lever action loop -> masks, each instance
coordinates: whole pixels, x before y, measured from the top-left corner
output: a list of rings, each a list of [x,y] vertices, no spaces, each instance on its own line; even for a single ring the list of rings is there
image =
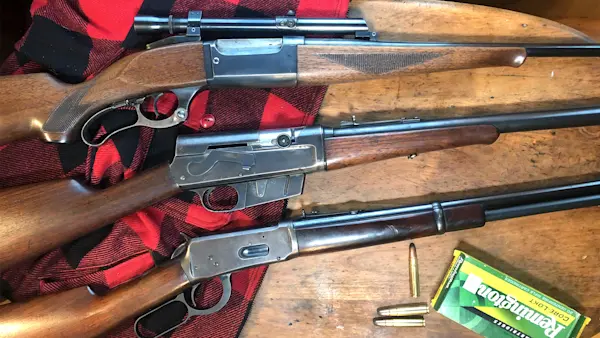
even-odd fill
[[[231,296],[232,289],[231,282],[231,274],[230,273],[219,276],[223,289],[222,295],[217,304],[207,309],[197,309],[195,304],[194,295],[197,289],[202,284],[196,284],[191,290],[191,295],[190,300],[192,304],[189,304],[185,297],[185,293],[180,294],[172,300],[148,312],[141,316],[135,321],[134,326],[135,333],[138,338],[151,338],[142,334],[139,329],[139,323],[145,318],[149,316],[153,313],[172,303],[178,302],[183,304],[187,310],[186,317],[178,324],[168,329],[151,337],[152,338],[160,337],[172,331],[187,322],[192,317],[203,315],[208,315],[220,311],[228,302]]]
[[[146,98],[153,97],[154,116],[158,118],[158,112],[157,101],[165,93],[159,93],[132,100],[127,100],[113,105],[99,111],[86,121],[81,130],[81,137],[84,143],[93,147],[99,147],[114,135],[125,130],[135,127],[149,127],[159,129],[163,129],[176,126],[186,121],[188,117],[190,104],[195,95],[204,87],[188,87],[173,89],[172,92],[177,96],[178,105],[171,116],[161,120],[152,120],[147,118],[141,111],[141,106]],[[89,126],[98,120],[106,114],[119,108],[130,107],[135,108],[137,116],[136,122],[130,125],[125,126],[103,136],[99,140],[95,141],[91,138],[95,136],[95,132],[88,131]]]
[[[155,102],[154,106],[156,110],[156,101],[162,94],[157,95],[149,96],[133,100],[128,100],[111,106],[101,110],[92,116],[83,126],[81,132],[81,137],[84,143],[92,147],[99,147],[114,135],[130,128],[143,126],[160,129],[172,127],[177,125],[183,122],[187,119],[188,113],[187,109],[183,108],[177,108],[171,116],[162,120],[152,120],[145,117],[141,111],[141,105],[147,97],[154,97]],[[87,129],[90,125],[108,113],[122,107],[134,107],[136,111],[137,119],[135,123],[125,126],[103,136],[98,140],[89,139],[87,136],[95,134]]]

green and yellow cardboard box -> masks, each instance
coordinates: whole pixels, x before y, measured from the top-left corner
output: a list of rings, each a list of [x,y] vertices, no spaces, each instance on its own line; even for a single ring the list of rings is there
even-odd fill
[[[453,261],[445,277],[432,302],[432,306],[441,314],[485,337],[499,338],[504,337],[537,338],[575,338],[580,336],[585,326],[589,323],[590,319],[552,298],[460,251],[455,249]]]

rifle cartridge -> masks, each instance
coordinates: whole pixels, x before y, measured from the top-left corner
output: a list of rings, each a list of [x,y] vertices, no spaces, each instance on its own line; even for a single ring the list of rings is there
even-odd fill
[[[379,316],[392,317],[397,317],[412,316],[428,314],[430,310],[429,309],[429,303],[416,303],[395,305],[382,307],[376,310]]]
[[[373,321],[374,325],[384,327],[425,327],[425,319],[421,317],[415,318],[391,318],[374,318]]]
[[[410,243],[409,248],[409,275],[410,291],[411,297],[415,298],[419,297],[420,293],[419,273],[418,266],[416,247],[414,243]]]

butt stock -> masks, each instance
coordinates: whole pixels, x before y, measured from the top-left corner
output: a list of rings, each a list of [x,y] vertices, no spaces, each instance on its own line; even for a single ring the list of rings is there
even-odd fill
[[[48,74],[31,74],[29,75],[7,76],[0,76],[0,94],[2,97],[2,103],[0,103],[0,114],[2,114],[0,121],[0,145],[21,139],[41,136],[41,129],[48,117],[51,111],[57,107],[60,103],[68,94],[69,85],[64,84],[58,81]]]
[[[326,44],[322,46],[316,45],[306,45],[298,46],[298,83],[302,85],[322,85],[404,75],[465,69],[505,66],[518,67],[523,63],[527,55],[526,49],[517,47],[476,47],[454,46],[447,47],[437,46],[424,47],[414,46],[332,46]]]
[[[102,296],[94,296],[85,286],[56,294],[51,294],[35,298],[25,303],[14,303],[5,305],[0,308],[0,337],[18,337],[22,338],[45,337],[93,337],[100,336],[123,321],[139,315],[145,311],[166,301],[183,291],[190,285],[177,259],[165,266],[157,268],[142,277],[122,285]]]
[[[37,136],[49,142],[71,142],[80,138],[79,132],[82,125],[98,111],[120,101],[139,98],[146,95],[183,87],[202,86],[206,83],[204,67],[202,42],[169,46],[137,53],[125,57],[112,65],[92,79],[82,83],[73,85],[63,83],[46,74],[36,74],[0,77],[0,94],[3,98],[0,108],[0,113],[3,117],[0,123],[0,145],[19,139]]]
[[[330,138],[325,140],[325,149],[327,166],[327,170],[338,169],[359,164],[388,159],[401,156],[407,156],[427,152],[479,144],[493,144],[497,139],[499,134],[496,128],[490,125],[471,126],[402,132],[395,132]]]
[[[168,174],[168,166],[163,166],[149,170],[121,183],[102,190],[92,189],[72,179],[53,181],[10,188],[0,190],[0,256],[0,271],[20,261],[34,258],[127,215],[173,195],[180,191]]]

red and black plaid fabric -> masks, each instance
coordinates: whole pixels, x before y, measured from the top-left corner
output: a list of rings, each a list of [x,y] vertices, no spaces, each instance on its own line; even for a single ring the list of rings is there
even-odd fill
[[[182,127],[163,130],[135,128],[117,135],[100,148],[88,148],[81,143],[58,145],[29,139],[0,147],[0,186],[4,187],[68,177],[84,177],[89,184],[102,188],[132,177],[138,172],[169,160],[172,155],[176,135],[183,133],[203,133],[229,130],[252,129],[303,125],[312,123],[323,99],[325,87],[292,89],[227,89],[202,92],[193,101],[188,121]],[[89,79],[126,54],[143,48],[149,37],[138,36],[131,28],[135,14],[187,16],[188,10],[202,10],[205,17],[259,17],[283,15],[292,10],[302,17],[345,17],[349,0],[104,0],[34,0],[31,9],[32,23],[26,34],[15,46],[15,51],[1,66],[0,75],[21,74],[44,71],[52,73],[65,82],[76,83]],[[53,251],[35,260],[0,273],[0,296],[17,301],[40,295],[88,285],[100,289],[113,288],[143,273],[169,257],[182,240],[180,232],[192,236],[216,230],[240,228],[276,222],[281,216],[284,202],[277,202],[232,213],[210,213],[203,208],[195,194],[186,192],[131,215]],[[259,267],[235,273],[232,277],[233,293],[230,301],[224,309],[215,314],[195,318],[174,332],[172,336],[225,337],[238,336],[266,269]],[[183,314],[174,311],[152,318],[145,329],[155,332],[180,320]],[[220,297],[220,284],[214,280],[205,284],[203,297],[197,301],[200,306],[208,306]],[[111,332],[115,336],[133,336],[132,321]],[[207,113],[215,117],[214,126],[204,129],[201,122]]]

